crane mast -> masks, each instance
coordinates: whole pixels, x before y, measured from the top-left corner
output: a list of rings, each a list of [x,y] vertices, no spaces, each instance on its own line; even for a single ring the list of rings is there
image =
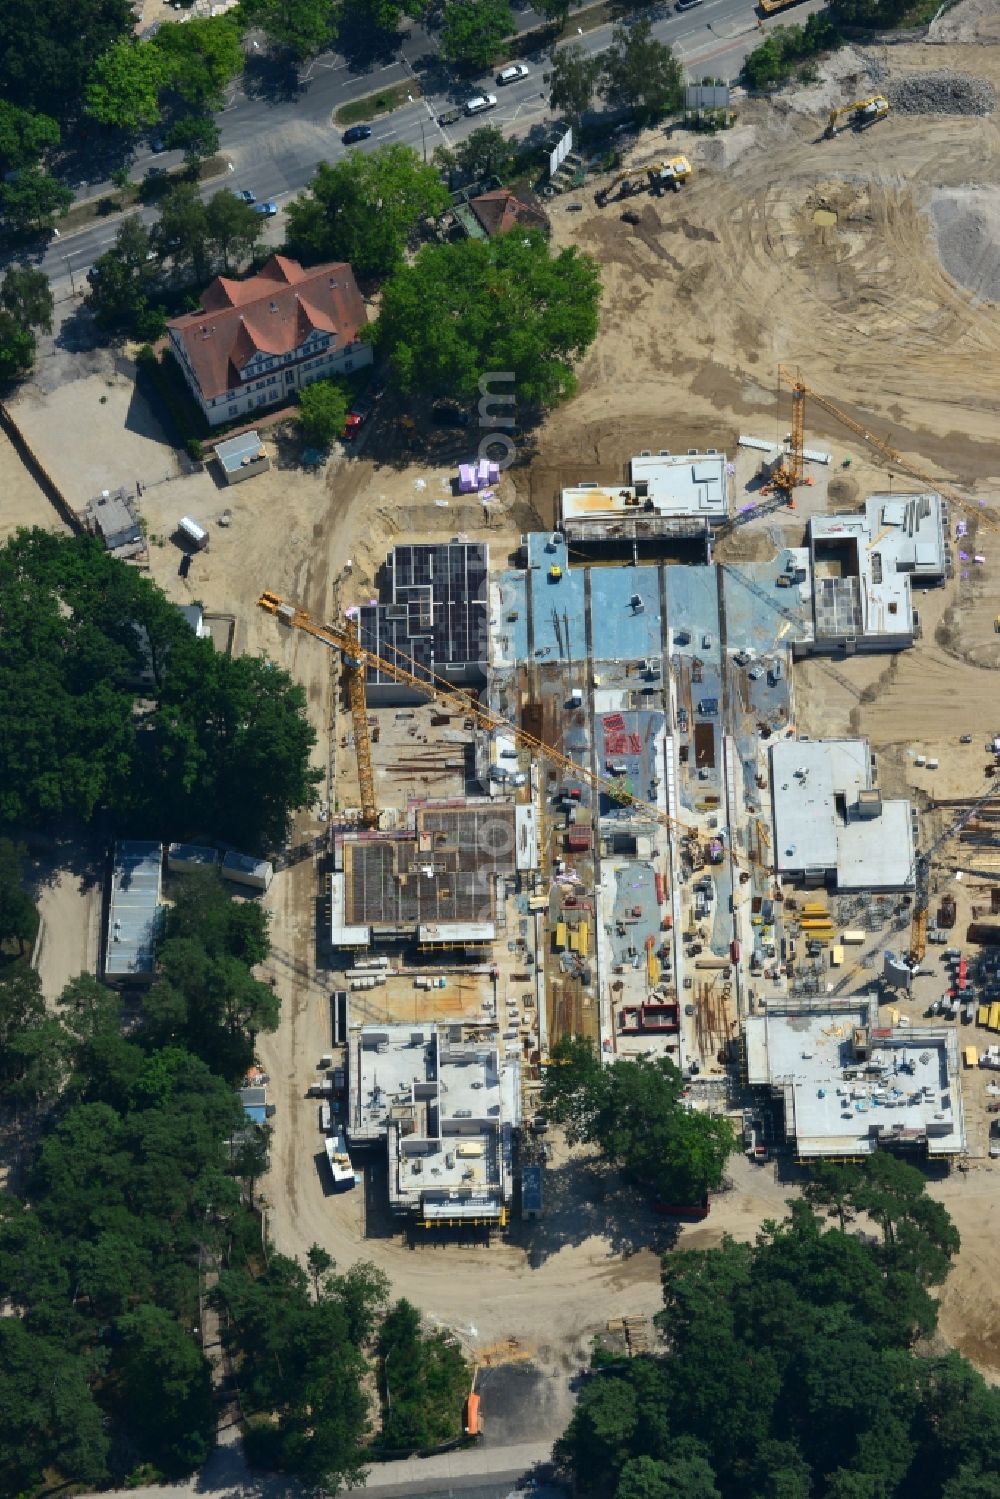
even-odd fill
[[[473,719],[478,727],[487,732],[500,732],[541,759],[558,766],[574,779],[586,782],[593,789],[621,801],[621,789],[615,781],[597,774],[481,703],[476,695],[432,677],[419,675],[397,661],[390,661],[361,645],[356,630],[317,622],[305,611],[271,591],[264,591],[257,604],[290,628],[299,630],[342,652],[347,659],[349,672],[362,674],[370,665],[397,681],[414,688],[443,707]],[[628,803],[644,816],[684,837],[699,840],[702,836],[699,830],[672,817],[656,805],[631,796]],[[371,807],[376,806],[367,719],[364,715],[364,734],[354,731],[360,757],[362,744],[367,750],[367,763],[371,789]],[[761,862],[733,849],[733,855],[739,862],[755,866]]]

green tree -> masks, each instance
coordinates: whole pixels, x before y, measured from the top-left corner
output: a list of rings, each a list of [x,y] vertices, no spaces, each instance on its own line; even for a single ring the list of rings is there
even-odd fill
[[[307,1254],[307,1263],[314,1290],[314,1299],[318,1301],[320,1297],[320,1282],[335,1268],[335,1262],[332,1256],[318,1244],[314,1243],[310,1248]]]
[[[430,0],[345,0],[342,9],[344,22],[359,30],[363,28],[371,30],[391,33],[397,30],[404,15],[418,20],[428,12]]]
[[[61,134],[58,123],[47,114],[36,113],[0,99],[0,178],[13,171],[20,171],[34,166],[47,151],[59,145]]]
[[[237,1359],[244,1410],[268,1417],[267,1425],[251,1427],[248,1442],[251,1453],[269,1464],[332,1488],[361,1479],[361,1444],[366,1428],[366,1400],[360,1385],[366,1368],[362,1354],[351,1341],[345,1313],[336,1294],[321,1294],[316,1302],[310,1297],[308,1277],[298,1264],[273,1252],[265,1269],[256,1278],[244,1269],[231,1269],[221,1275],[216,1297],[228,1315],[225,1336],[232,1356]]]
[[[686,1108],[682,1075],[669,1059],[642,1057],[603,1068],[587,1041],[570,1037],[554,1046],[543,1092],[544,1103],[558,1122],[565,1124],[571,1137],[597,1144],[606,1156],[671,1203],[694,1204],[721,1185],[726,1163],[736,1147],[729,1121]]]
[[[468,395],[476,391],[483,370],[512,371],[517,398],[550,406],[570,395],[577,385],[572,362],[584,353],[596,336],[600,286],[597,268],[591,259],[570,248],[552,255],[541,233],[516,233],[487,241],[470,241],[424,247],[411,265],[395,274],[384,288],[381,312],[372,337],[389,357],[402,390],[422,389],[437,394]]]
[[[240,265],[250,257],[263,232],[265,220],[250,205],[237,198],[233,193],[223,190],[214,194],[206,206],[206,219],[209,243],[227,271]]]
[[[447,0],[443,10],[440,35],[440,55],[454,62],[471,67],[482,68],[489,66],[502,44],[515,28],[513,13],[507,0]]]
[[[605,55],[602,71],[602,91],[611,107],[629,108],[644,123],[653,123],[669,111],[680,108],[684,94],[684,72],[671,47],[653,38],[650,21],[644,19],[614,28],[611,46]]]
[[[504,137],[502,131],[493,126],[485,126],[475,130],[450,151],[445,148],[438,148],[434,157],[451,169],[460,171],[467,180],[476,181],[491,177],[505,180],[513,171],[517,157],[516,144]]]
[[[319,380],[300,390],[298,422],[304,440],[315,447],[326,450],[333,440],[343,434],[349,407],[349,393],[342,382],[331,380]]]
[[[422,162],[412,148],[397,144],[345,157],[332,166],[321,162],[306,194],[292,200],[287,209],[289,244],[307,260],[335,259],[349,262],[358,276],[382,276],[394,270],[401,262],[408,240],[420,221],[442,213],[451,200],[434,166]]]
[[[165,144],[170,149],[178,149],[183,152],[185,164],[193,170],[204,160],[212,156],[219,149],[220,137],[218,126],[210,115],[188,114],[179,117],[172,122],[165,135]]]
[[[66,1480],[91,1486],[102,1484],[107,1477],[108,1442],[102,1431],[101,1414],[89,1387],[86,1362],[45,1339],[31,1334],[15,1317],[0,1317],[0,1408],[4,1413],[4,1438],[0,1446],[0,1491],[11,1496],[33,1491],[44,1483],[47,1470],[64,1476]]]
[[[630,1458],[623,1464],[615,1493],[615,1499],[721,1499],[712,1468],[705,1458],[696,1454],[692,1456],[662,1460],[646,1456]]]
[[[297,59],[302,60],[331,46],[336,39],[338,30],[339,12],[332,0],[241,0],[240,10],[245,26],[261,28],[271,41]]]
[[[26,852],[23,845],[16,844],[7,838],[0,838],[0,944],[16,941],[21,955],[34,940],[38,930],[39,918],[32,899],[23,884],[22,865]]]
[[[159,94],[167,83],[169,74],[167,61],[162,51],[150,42],[123,40],[115,43],[92,67],[86,89],[87,112],[102,124],[132,132],[157,122],[160,117]]]
[[[551,108],[565,117],[577,129],[585,113],[591,108],[594,92],[602,67],[600,59],[586,54],[577,43],[555,51],[551,54],[549,80]]]
[[[189,182],[180,182],[171,188],[161,201],[158,220],[152,231],[152,242],[161,259],[170,259],[179,271],[189,273],[195,281],[206,281],[210,273],[212,258],[207,210],[194,185]]]
[[[42,171],[26,169],[18,172],[13,179],[0,184],[0,213],[12,229],[22,232],[34,231],[45,232],[53,229],[56,218],[65,214],[73,200],[72,190],[54,177]]]
[[[191,110],[201,113],[221,107],[227,85],[242,72],[245,62],[238,25],[233,13],[211,17],[189,17],[183,25],[162,25],[152,41],[165,59],[170,87]]]
[[[118,1319],[117,1330],[123,1339],[116,1352],[115,1366],[121,1380],[125,1422],[140,1451],[169,1477],[180,1477],[203,1465],[215,1444],[216,1420],[209,1364],[191,1334],[162,1308],[146,1304]]]
[[[100,329],[109,333],[129,333],[137,336],[155,336],[157,323],[162,327],[164,313],[155,301],[158,267],[152,260],[152,236],[138,215],[132,214],[123,218],[117,230],[114,246],[95,261],[86,300]]]
[[[571,6],[571,0],[534,0],[532,8],[544,19],[553,23],[562,31],[566,26]]]
[[[0,37],[0,96],[14,106],[67,119],[77,114],[83,89],[96,59],[106,52],[120,39],[132,35],[135,20],[129,0],[5,0]]]
[[[394,1305],[383,1320],[378,1339],[381,1393],[384,1401],[381,1444],[388,1449],[426,1448],[452,1439],[461,1433],[462,1409],[471,1381],[469,1368],[458,1344],[443,1332],[425,1333],[421,1330],[419,1311],[404,1299]]]
[[[49,280],[45,273],[25,265],[9,267],[0,285],[0,307],[17,321],[20,326],[39,329],[50,334],[52,327],[53,301]]]

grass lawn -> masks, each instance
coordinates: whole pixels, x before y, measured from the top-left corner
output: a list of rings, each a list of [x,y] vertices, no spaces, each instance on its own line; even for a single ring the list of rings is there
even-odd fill
[[[408,102],[410,97],[416,99],[422,94],[419,86],[414,80],[408,80],[350,102],[337,110],[333,116],[334,124],[345,127],[369,121],[381,114],[389,113]]]
[[[162,178],[152,178],[139,183],[129,183],[125,189],[115,189],[103,197],[75,204],[59,222],[60,233],[76,230],[91,222],[126,210],[140,203],[152,201],[178,182],[187,180],[187,168],[180,167],[164,173]],[[215,155],[200,164],[198,181],[204,181],[227,174],[228,159],[221,155]],[[151,185],[162,184],[158,191],[151,190]]]

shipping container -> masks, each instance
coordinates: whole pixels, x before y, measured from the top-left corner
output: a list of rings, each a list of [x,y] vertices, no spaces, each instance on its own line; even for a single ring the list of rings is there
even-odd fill
[[[966,1068],[975,1068],[978,1064],[978,1055],[976,1046],[969,1045],[964,1048],[963,1053],[964,1064]]]
[[[209,540],[209,533],[190,516],[183,516],[178,523],[178,530],[195,550],[201,550],[207,547]]]
[[[456,1149],[456,1155],[460,1158],[481,1158],[484,1152],[482,1141],[467,1141],[458,1145]]]
[[[586,956],[589,952],[589,922],[585,921],[581,921],[578,926],[579,945],[578,949],[581,955]]]
[[[866,933],[862,930],[848,930],[843,932],[841,939],[842,943],[846,945],[863,945],[866,939]]]
[[[568,851],[577,852],[587,851],[591,848],[592,836],[589,829],[574,828],[566,834],[565,842]]]
[[[989,1027],[990,1006],[985,1004],[978,1007],[977,1016],[977,1025],[984,1027]]]
[[[465,1435],[477,1437],[481,1434],[480,1411],[480,1396],[473,1392],[468,1397],[466,1404]]]
[[[556,950],[560,951],[565,949],[567,944],[567,927],[565,922],[558,922],[555,927],[553,938],[553,944]]]
[[[658,904],[663,904],[665,900],[665,885],[663,873],[656,872],[655,877],[655,885],[656,897]]]
[[[837,944],[832,947],[831,952],[831,967],[841,967],[844,959],[844,950],[842,945]]]

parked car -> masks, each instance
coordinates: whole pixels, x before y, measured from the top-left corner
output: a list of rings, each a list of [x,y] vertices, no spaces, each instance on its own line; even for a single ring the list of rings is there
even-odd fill
[[[372,136],[372,130],[371,126],[364,124],[349,127],[342,135],[342,144],[347,145],[351,145],[362,141],[368,139]]]
[[[453,125],[459,121],[462,117],[463,112],[461,108],[454,107],[443,111],[437,118],[437,123],[441,126],[448,126]]]
[[[239,200],[248,205],[254,205],[256,202],[255,194],[249,189],[241,189],[239,190],[234,190],[234,196]]]
[[[162,154],[167,150],[167,146],[163,137],[157,136],[150,141],[150,148],[154,154]]]
[[[496,96],[491,94],[484,94],[470,98],[465,104],[464,109],[466,116],[473,116],[496,107],[498,101]]]
[[[255,205],[255,211],[259,214],[269,218],[277,215],[279,211],[276,203],[272,199]]]
[[[344,431],[342,435],[345,442],[353,441],[362,427],[374,412],[378,397],[370,390],[365,390],[353,403],[346,419]]]
[[[676,7],[676,11],[680,13],[690,10],[701,4],[703,0],[677,0]]]
[[[530,70],[526,63],[516,63],[507,66],[496,75],[496,81],[498,85],[503,86],[507,85],[529,76]]]
[[[471,413],[453,401],[443,399],[434,402],[431,409],[433,420],[440,425],[462,427],[468,426],[471,421]]]

